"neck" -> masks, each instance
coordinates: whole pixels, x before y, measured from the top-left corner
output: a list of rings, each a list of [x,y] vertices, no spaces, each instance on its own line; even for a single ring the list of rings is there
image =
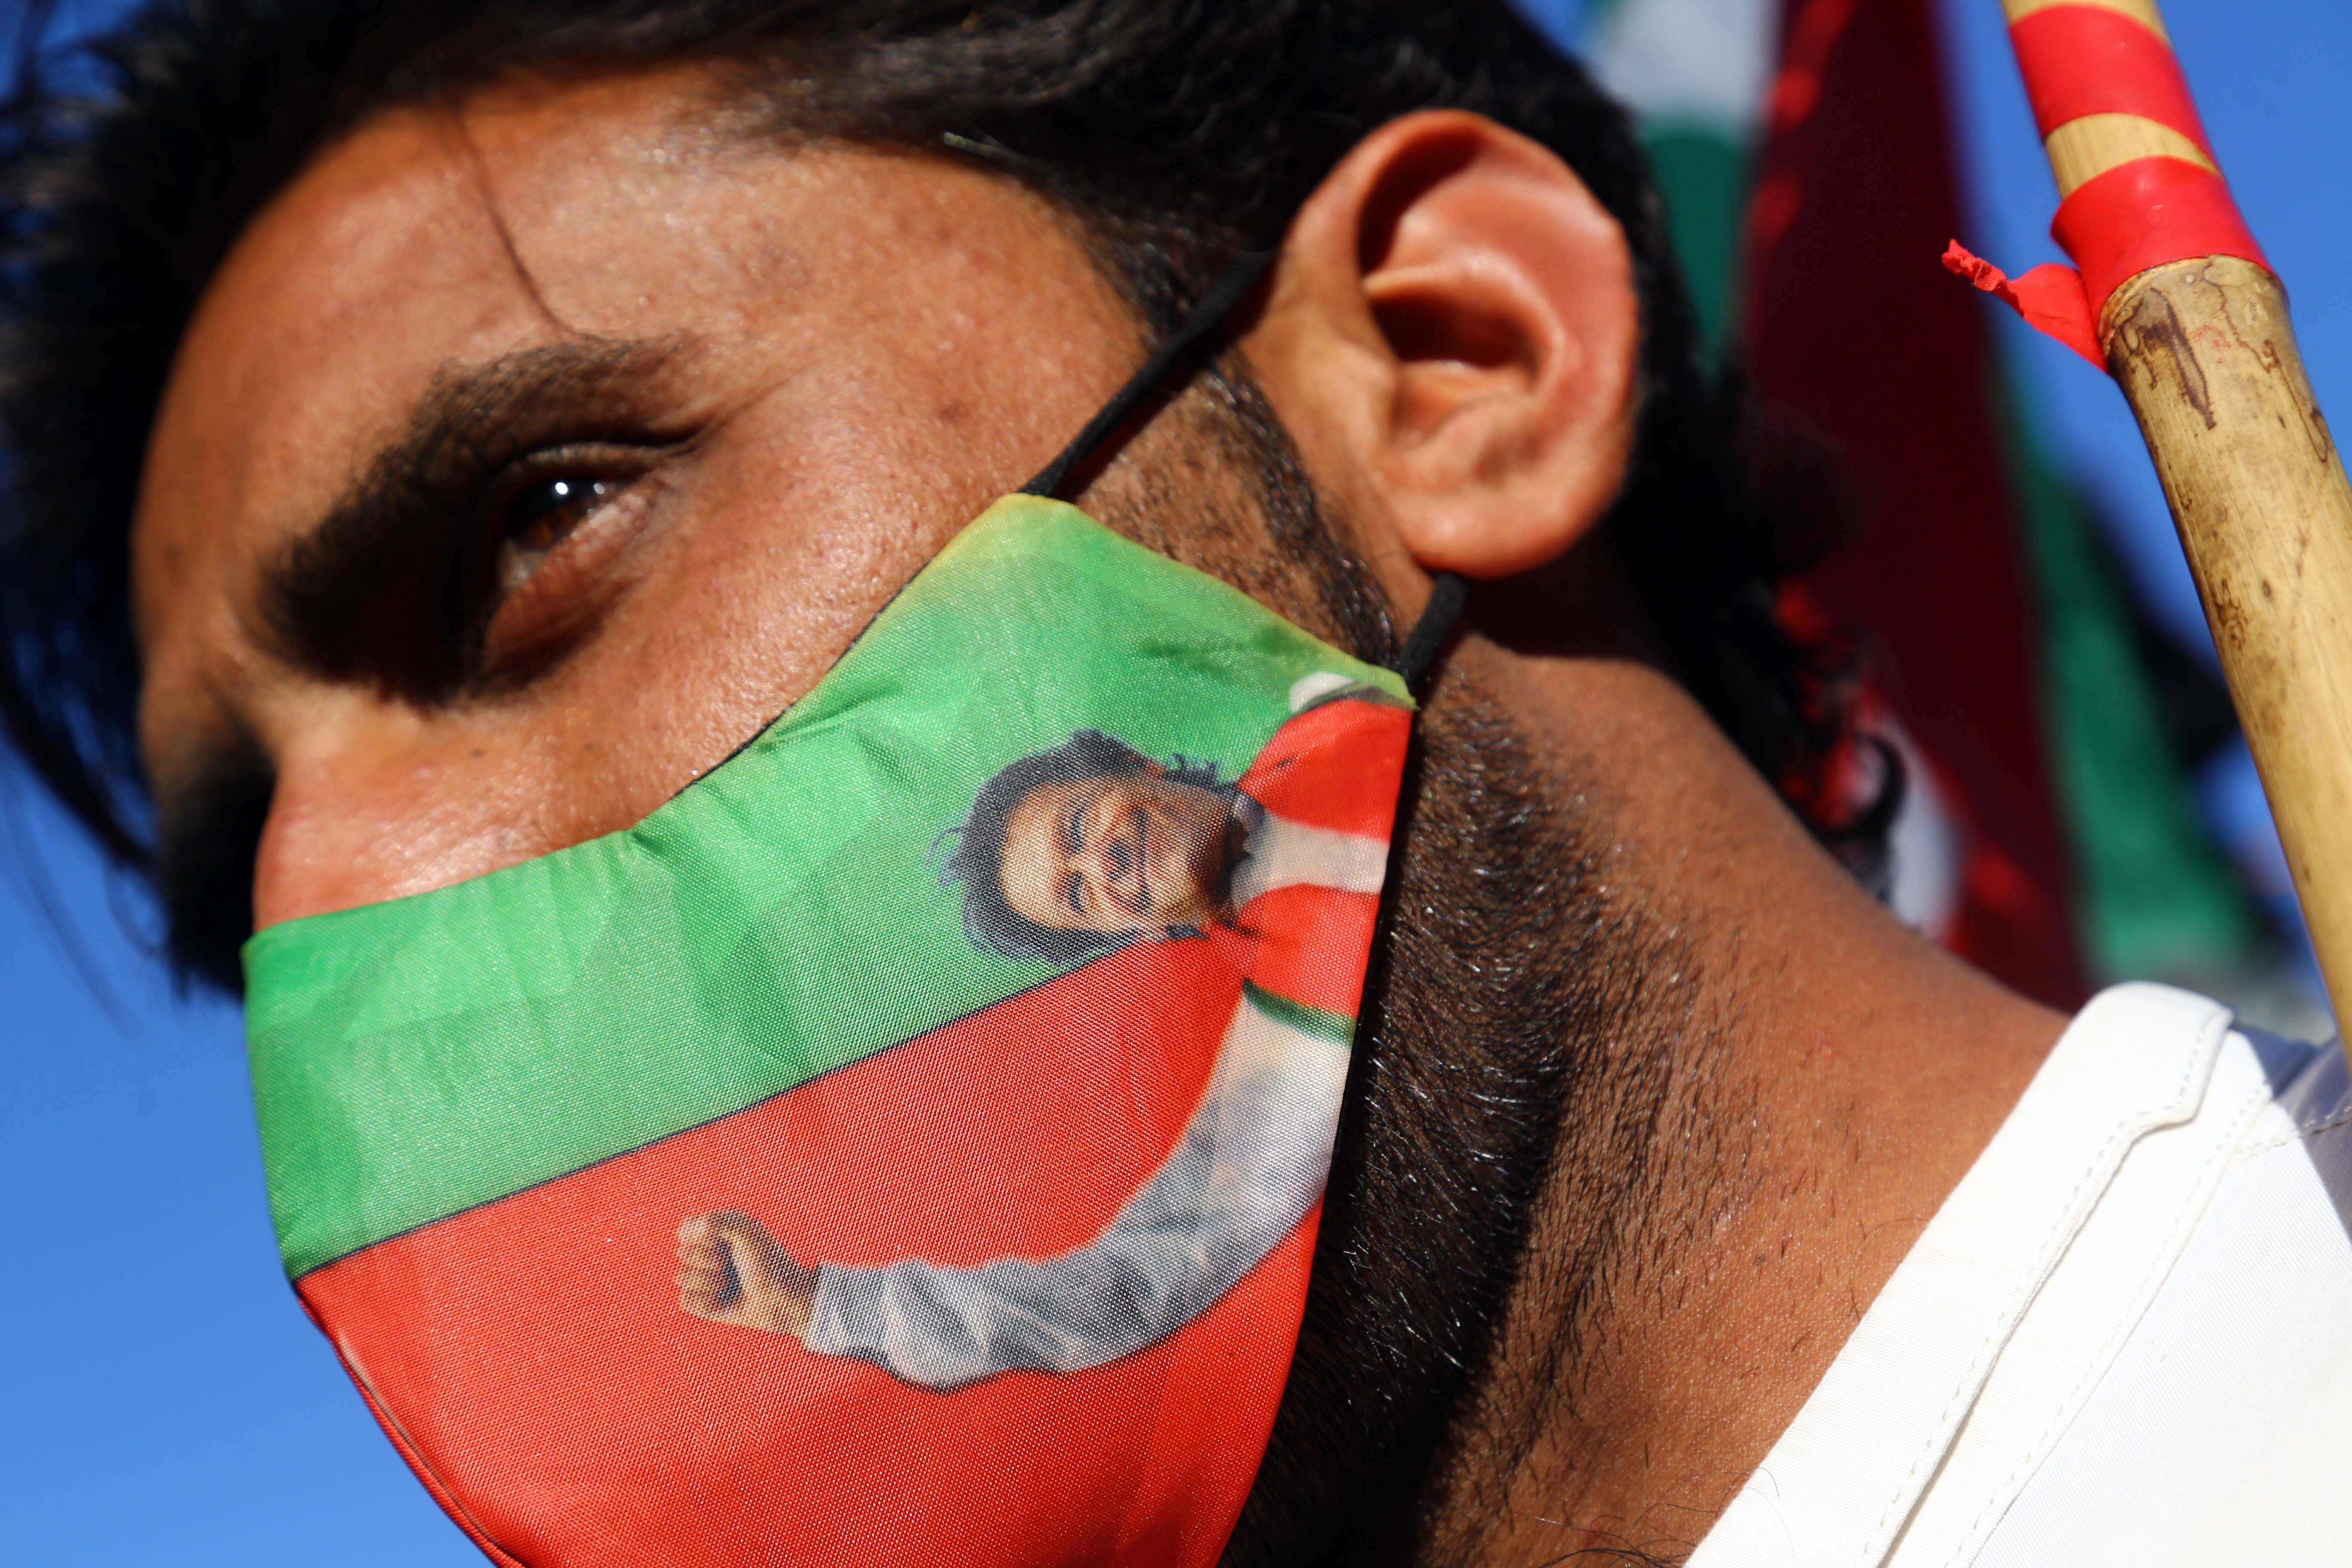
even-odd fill
[[[1689,1549],[1789,1423],[1911,1244],[2003,1120],[2065,1021],[2009,992],[1903,928],[1821,850],[1695,704],[1671,681],[1640,661],[1514,652],[1472,638],[1455,657],[1522,730],[1598,854],[1612,921],[1646,931],[1641,992],[1606,1059],[1562,1115],[1558,1152],[1485,1374],[1452,1432],[1428,1528],[1436,1562],[1539,1563],[1593,1547],[1673,1560]]]

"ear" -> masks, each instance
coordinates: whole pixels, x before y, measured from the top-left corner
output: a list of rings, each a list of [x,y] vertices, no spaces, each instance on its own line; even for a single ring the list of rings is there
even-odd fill
[[[1430,110],[1390,122],[1356,147],[1302,207],[1285,246],[1263,317],[1244,345],[1252,366],[1319,485],[1331,491],[1356,529],[1366,558],[1401,602],[1418,603],[1437,570],[1494,579],[1537,567],[1564,553],[1605,511],[1625,478],[1634,419],[1640,315],[1622,231],[1575,174],[1550,151],[1478,115]]]

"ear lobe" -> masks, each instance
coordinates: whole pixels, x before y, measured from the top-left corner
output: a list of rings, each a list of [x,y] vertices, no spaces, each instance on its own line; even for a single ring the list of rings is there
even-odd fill
[[[1358,146],[1301,209],[1252,360],[1319,479],[1332,476],[1359,527],[1391,530],[1393,541],[1366,540],[1369,556],[1405,552],[1424,573],[1449,570],[1490,579],[1534,568],[1565,552],[1606,510],[1621,485],[1632,447],[1640,315],[1622,232],[1577,176],[1549,150],[1476,115],[1436,110],[1392,121]]]

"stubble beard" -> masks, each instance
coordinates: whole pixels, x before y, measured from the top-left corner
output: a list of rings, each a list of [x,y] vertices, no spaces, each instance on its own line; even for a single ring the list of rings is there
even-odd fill
[[[1660,1154],[1706,1120],[1691,1114],[1686,1052],[1697,992],[1696,967],[1628,889],[1603,881],[1591,795],[1549,776],[1505,711],[1465,677],[1446,676],[1424,703],[1380,944],[1367,990],[1297,1356],[1262,1472],[1226,1563],[1472,1563],[1489,1531],[1506,1526],[1521,1466],[1577,1423],[1577,1395],[1631,1287],[1671,1271],[1652,1267],[1694,1206]]]
[[[1529,1453],[1575,1421],[1576,1391],[1629,1288],[1671,1289],[1672,1268],[1652,1265],[1715,1204],[1685,1159],[1721,1124],[1690,1066],[1715,1030],[1688,946],[1627,887],[1603,877],[1611,812],[1591,781],[1559,776],[1468,670],[1442,668],[1423,700],[1398,816],[1397,837],[1296,1356],[1259,1478],[1223,1561],[1228,1568],[1326,1563],[1470,1563]],[[1129,477],[1126,498],[1103,520],[1171,555],[1225,578],[1362,658],[1385,662],[1401,633],[1371,575],[1343,549],[1285,433],[1257,390],[1228,366],[1173,408],[1219,461]],[[1217,500],[1238,472],[1272,542],[1237,528]]]

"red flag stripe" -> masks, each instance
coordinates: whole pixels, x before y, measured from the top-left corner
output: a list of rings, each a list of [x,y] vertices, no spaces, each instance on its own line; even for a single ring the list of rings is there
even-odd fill
[[[1012,1373],[945,1395],[910,1387],[863,1362],[813,1355],[790,1338],[711,1324],[680,1310],[673,1280],[677,1226],[712,1208],[746,1208],[800,1259],[871,1265],[916,1256],[955,1266],[1060,1251],[1091,1240],[1172,1147],[1199,1096],[1239,995],[1240,979],[1214,942],[1167,941],[1133,949],[748,1110],[369,1249],[305,1277],[300,1293],[398,1423],[407,1451],[499,1549],[533,1568],[777,1562],[1088,1563],[1104,1560],[1147,1521],[1185,1520],[1181,1535],[1142,1542],[1120,1561],[1208,1568],[1245,1495],[1279,1396],[1292,1341],[1313,1247],[1314,1215],[1192,1326],[1145,1352],[1082,1373]],[[824,1469],[824,1510],[779,1507],[773,1479]],[[1120,1494],[1133,1500],[1122,1521],[1090,1504]],[[1134,1008],[1137,987],[1166,1005]]]

